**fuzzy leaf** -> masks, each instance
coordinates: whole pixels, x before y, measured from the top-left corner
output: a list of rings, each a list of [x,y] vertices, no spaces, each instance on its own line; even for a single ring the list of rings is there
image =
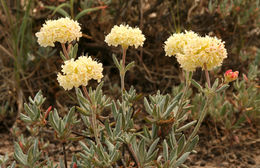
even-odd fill
[[[187,152],[185,153],[177,160],[175,166],[174,164],[174,168],[177,168],[178,167],[185,162],[188,157],[190,153],[191,152]]]
[[[125,72],[129,70],[133,67],[134,67],[135,63],[133,60],[132,62],[128,64],[125,68]]]
[[[183,126],[176,130],[176,132],[181,132],[189,128],[197,122],[197,120],[196,120],[194,121],[193,121]]]
[[[114,53],[112,57],[114,62],[116,66],[119,70],[120,72],[121,70],[121,66],[118,61],[115,55],[114,56]]]
[[[186,139],[184,134],[182,134],[182,135],[177,144],[178,144],[178,148],[177,152],[179,155],[180,151],[183,149],[185,142],[186,144]]]
[[[166,111],[163,115],[163,118],[165,119],[169,118],[168,117],[171,113],[178,102],[176,101],[173,102],[173,103],[169,105]]]
[[[168,145],[165,139],[163,142],[163,156],[165,161],[168,161],[169,160],[169,156]]]
[[[194,80],[192,79],[191,81],[192,85],[198,89],[200,91],[202,91],[202,86]]]
[[[188,147],[186,151],[191,152],[194,148],[198,142],[199,141],[199,137],[197,134],[192,140]]]
[[[67,60],[67,59],[62,52],[61,50],[60,52],[60,56],[64,62],[65,61]]]
[[[179,101],[183,94],[183,92],[181,92],[177,94],[172,101],[174,102],[175,101]]]
[[[151,115],[153,114],[153,111],[149,104],[147,99],[145,97],[144,100],[144,105],[147,112]]]
[[[20,112],[20,116],[21,120],[27,123],[31,123],[32,121],[29,117],[21,113]]]
[[[226,84],[220,87],[220,88],[216,90],[216,93],[219,93],[227,89],[229,86],[230,85]]]
[[[158,138],[155,140],[154,141],[151,145],[148,151],[147,155],[148,157],[154,153],[154,149],[155,150],[160,139],[161,138]]]
[[[25,166],[27,165],[27,155],[24,154],[20,146],[17,142],[15,142],[14,147],[14,156],[15,160],[16,160]]]
[[[212,87],[214,90],[218,87],[219,81],[218,77],[214,82],[212,86]]]

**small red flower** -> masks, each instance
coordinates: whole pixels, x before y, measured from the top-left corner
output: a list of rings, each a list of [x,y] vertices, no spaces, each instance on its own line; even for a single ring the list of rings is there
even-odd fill
[[[238,77],[239,72],[238,71],[232,72],[231,68],[230,70],[227,70],[224,75],[225,79],[225,83],[228,83],[237,79]]]
[[[77,168],[77,164],[75,163],[73,163],[73,168]]]

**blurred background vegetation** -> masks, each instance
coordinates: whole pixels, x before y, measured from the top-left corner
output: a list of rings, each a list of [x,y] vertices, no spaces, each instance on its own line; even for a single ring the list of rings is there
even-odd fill
[[[244,122],[253,125],[259,121],[260,106],[259,77],[260,47],[260,0],[254,0],[66,0],[0,0],[1,4],[0,17],[0,125],[0,129],[10,128],[23,108],[23,104],[28,96],[34,96],[40,89],[47,98],[46,108],[50,105],[57,107],[66,111],[68,107],[75,103],[75,95],[71,92],[65,92],[58,84],[56,79],[62,63],[59,57],[60,46],[56,45],[58,49],[52,48],[43,48],[38,45],[35,34],[46,20],[67,16],[78,20],[82,28],[83,36],[79,42],[79,53],[83,54],[87,53],[102,62],[104,66],[105,93],[117,97],[120,93],[118,72],[112,61],[112,53],[116,53],[120,57],[120,48],[112,48],[107,46],[104,39],[114,25],[123,23],[139,27],[146,37],[144,47],[138,50],[129,49],[127,53],[126,62],[135,60],[136,64],[135,68],[126,75],[126,90],[132,85],[143,95],[155,93],[159,89],[163,93],[173,94],[181,90],[182,86],[175,87],[184,80],[183,74],[175,58],[165,57],[164,42],[172,33],[192,30],[202,35],[216,36],[224,41],[228,52],[228,58],[224,60],[223,66],[211,72],[211,76],[221,77],[226,70],[232,69],[240,72],[239,78],[229,90],[228,96],[218,95],[208,118],[215,123],[221,123],[221,127],[224,127],[227,132],[242,127]],[[200,108],[202,96],[191,90],[190,95],[193,102],[197,102],[191,111],[191,117],[196,118],[196,109]],[[194,73],[194,78],[202,82],[205,80],[200,71]]]

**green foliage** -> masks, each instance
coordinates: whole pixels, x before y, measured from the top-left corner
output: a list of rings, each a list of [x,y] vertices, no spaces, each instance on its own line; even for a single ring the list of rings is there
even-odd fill
[[[37,123],[35,122],[40,122],[41,119],[42,121],[41,110],[41,106],[44,102],[46,98],[43,97],[41,91],[39,91],[36,95],[34,99],[33,100],[30,96],[29,99],[30,103],[29,104],[25,103],[24,106],[25,111],[27,115],[21,113],[21,119],[25,122],[32,124]]]
[[[103,95],[102,90],[103,82],[94,90],[88,88],[88,96],[83,94],[80,89],[76,89],[76,93],[78,100],[79,106],[71,108],[67,115],[60,117],[56,109],[50,112],[48,116],[48,122],[54,131],[57,139],[63,144],[73,140],[70,135],[73,133],[73,127],[81,122],[76,118],[79,114],[83,123],[89,128],[86,130],[82,130],[82,134],[86,138],[79,142],[83,150],[76,156],[76,162],[78,166],[85,167],[107,167],[118,166],[120,163],[127,167],[134,161],[140,167],[178,167],[182,165],[193,150],[198,141],[198,136],[193,136],[186,139],[186,135],[182,133],[198,122],[194,121],[184,124],[182,123],[187,119],[186,109],[177,122],[174,121],[178,108],[187,109],[188,100],[183,101],[183,105],[180,103],[183,93],[179,93],[174,98],[169,95],[161,95],[158,91],[157,95],[149,96],[149,101],[144,97],[146,111],[149,115],[148,118],[151,118],[147,125],[140,131],[136,131],[134,120],[135,104],[142,96],[138,95],[133,87],[128,91],[124,91],[123,97],[123,101],[117,100],[110,103],[110,99]],[[38,165],[48,165],[48,167],[55,167],[52,161],[42,162],[39,161],[42,156],[38,146],[38,138],[32,138],[26,139],[21,136],[19,143],[15,143],[15,152],[14,157],[19,164],[30,167],[41,167]],[[29,98],[30,103],[25,105],[25,111],[27,115],[22,114],[21,119],[30,125],[42,121],[40,108],[45,99],[40,92],[33,98]],[[112,118],[108,117],[101,117],[102,113],[106,107],[111,107]],[[94,125],[94,120],[93,116],[98,118]],[[60,166],[64,167],[63,161],[60,161]],[[159,150],[161,145],[163,151]],[[46,125],[39,125],[40,128]],[[75,108],[80,113],[77,114]],[[104,125],[100,120],[104,120]]]
[[[32,144],[26,152],[24,152],[21,146],[23,145],[21,145],[16,142],[15,141],[14,150],[14,156],[15,160],[17,160],[19,164],[25,167],[34,168],[41,168],[43,163],[39,162],[41,153],[38,148],[38,139],[36,138]]]
[[[7,152],[4,156],[0,155],[0,165],[1,165],[5,166],[7,162],[9,159]]]
[[[76,0],[70,0],[69,2],[65,2],[56,7],[57,6],[45,6],[46,8],[51,10],[53,11],[52,14],[53,16],[56,13],[58,13],[65,17],[71,17],[73,19],[78,20],[82,17],[92,12],[100,10],[105,8],[108,6],[104,6],[92,7],[91,8],[93,1],[91,1],[85,0],[80,2],[82,8],[83,8],[80,12],[75,15],[74,8],[76,2],[74,1]],[[68,8],[70,12],[70,15],[66,10],[65,8]],[[103,3],[108,4],[111,3],[108,1]]]
[[[59,117],[58,113],[56,109],[53,110],[55,111],[50,112],[49,117],[49,122],[52,127],[55,131],[56,138],[57,138],[62,141],[66,140],[64,139],[69,139],[69,136],[71,132],[71,126],[74,124],[78,123],[77,119],[76,121],[75,111],[75,107],[72,107],[67,115],[66,114],[63,118]]]
[[[243,80],[236,80],[233,84],[233,91],[232,95],[228,95],[223,93],[218,93],[213,99],[211,106],[209,106],[209,113],[211,118],[215,123],[219,125],[224,126],[225,129],[230,130],[238,129],[246,123],[250,124],[254,121],[259,120],[260,116],[260,95],[259,88],[257,88],[257,76],[259,73],[258,67],[254,65],[251,65],[248,74],[248,78],[243,73]],[[205,101],[205,99],[200,92],[193,97],[192,102],[194,106],[192,108],[192,112],[194,116],[198,115],[198,111],[200,111],[203,105],[200,103]],[[220,90],[221,88],[217,89]]]
[[[82,164],[80,164],[80,166],[88,168],[101,167],[112,167],[110,166],[115,165],[116,161],[120,158],[120,150],[119,152],[120,143],[118,142],[115,143],[110,141],[106,139],[104,142],[106,146],[102,146],[96,145],[91,141],[88,141],[88,145],[84,145],[86,144],[84,142],[80,142],[81,147],[83,148],[83,152],[85,152],[79,154],[82,159],[83,159]]]
[[[96,89],[97,90],[92,90],[92,88],[90,87],[88,92],[89,96],[90,99],[86,98],[83,94],[81,90],[78,88],[76,88],[76,93],[77,97],[80,107],[76,107],[79,111],[81,113],[85,116],[87,116],[91,115],[92,107],[93,106],[95,106],[96,110],[96,111],[99,115],[104,109],[105,108],[110,106],[110,98],[103,94],[102,88],[103,86],[103,82],[101,82]]]

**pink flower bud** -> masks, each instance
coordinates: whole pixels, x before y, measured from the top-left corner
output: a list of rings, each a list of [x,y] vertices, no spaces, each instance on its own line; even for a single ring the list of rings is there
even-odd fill
[[[225,79],[225,83],[228,83],[237,79],[238,77],[239,72],[238,71],[232,72],[232,70],[227,70],[224,75]]]
[[[73,165],[73,168],[77,168],[77,164],[75,162]]]
[[[19,141],[19,145],[22,150],[24,150],[24,147],[21,141]]]
[[[48,106],[50,107],[46,110],[44,118],[45,120],[47,118],[52,108],[52,106]]]

